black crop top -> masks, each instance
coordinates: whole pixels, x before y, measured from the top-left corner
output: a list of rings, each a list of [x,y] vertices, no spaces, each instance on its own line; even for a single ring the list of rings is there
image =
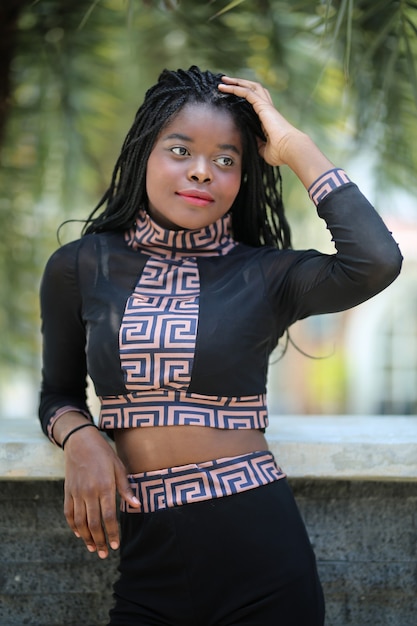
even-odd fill
[[[388,286],[400,272],[402,256],[380,217],[353,183],[348,182],[328,193],[318,204],[318,213],[325,221],[332,234],[338,253],[327,255],[314,250],[278,250],[269,246],[254,248],[235,242],[229,234],[229,216],[200,231],[167,231],[160,227],[144,212],[139,212],[136,227],[127,233],[107,233],[88,235],[57,250],[48,261],[41,285],[41,306],[44,343],[40,417],[43,431],[50,436],[53,423],[66,410],[78,410],[91,418],[85,396],[87,370],[102,403],[100,427],[106,429],[173,424],[194,424],[223,428],[264,428],[267,423],[265,390],[269,357],[285,330],[296,321],[311,315],[344,310],[363,302]]]

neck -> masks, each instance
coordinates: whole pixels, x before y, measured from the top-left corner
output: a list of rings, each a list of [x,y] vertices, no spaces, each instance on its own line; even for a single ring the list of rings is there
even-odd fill
[[[139,210],[135,225],[126,234],[126,241],[128,245],[143,252],[153,255],[157,254],[172,257],[185,255],[202,256],[221,256],[228,253],[236,244],[231,235],[231,216],[227,214],[213,223],[203,228],[194,230],[168,230],[158,225],[145,210]]]

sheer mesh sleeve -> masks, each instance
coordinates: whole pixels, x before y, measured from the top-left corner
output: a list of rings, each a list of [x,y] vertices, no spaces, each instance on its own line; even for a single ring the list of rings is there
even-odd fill
[[[81,300],[77,277],[77,262],[79,241],[63,247],[53,254],[48,262],[42,279],[40,292],[43,347],[43,364],[39,416],[44,433],[51,437],[51,427],[56,417],[63,413],[63,409],[80,411],[92,420],[86,401],[86,369],[85,346],[85,329],[81,314]]]

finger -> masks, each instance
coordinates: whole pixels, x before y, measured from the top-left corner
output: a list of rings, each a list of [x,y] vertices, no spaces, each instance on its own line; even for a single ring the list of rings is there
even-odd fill
[[[222,76],[222,82],[217,86],[221,90],[229,93],[233,93],[238,96],[244,97],[250,101],[249,94],[253,94],[265,100],[270,104],[272,104],[272,99],[268,90],[259,83],[245,79],[235,78],[234,77]]]
[[[99,533],[96,538],[90,523],[90,530],[96,543],[99,555],[102,558],[108,555],[107,543],[115,550],[119,548],[120,542],[119,531],[119,527],[116,510],[116,489],[124,500],[131,506],[135,508],[140,507],[140,502],[134,494],[130,486],[127,476],[127,472],[123,463],[117,458],[114,468],[114,483],[107,489],[103,490],[103,494],[100,499],[100,506],[102,526],[107,536],[107,542],[102,542],[102,535]]]
[[[118,518],[117,520],[116,507],[116,501],[115,494],[106,494],[100,499],[101,517],[102,525],[107,536],[107,542],[101,543],[97,545],[100,558],[105,558],[101,555],[105,553],[107,557],[108,550],[107,543],[108,543],[113,550],[118,549],[120,544]]]
[[[94,551],[97,551],[99,558],[103,559],[108,556],[108,549],[105,530],[104,529],[104,518],[102,508],[102,500],[89,504],[86,511],[87,515],[88,532],[91,538],[86,540],[87,549],[91,551],[89,546],[94,546]],[[106,518],[109,518],[109,514],[106,509]],[[112,507],[115,508],[115,503]]]
[[[90,531],[88,517],[87,508],[83,500],[79,498],[76,498],[73,500],[74,504],[74,524],[75,528],[79,535],[83,540],[89,552],[95,552],[97,549],[95,542]]]
[[[65,489],[64,504],[64,513],[67,523],[75,535],[79,538],[80,536],[75,524],[74,519],[74,507],[73,500],[70,494],[68,494]]]
[[[118,492],[123,499],[131,506],[135,508],[140,508],[140,502],[134,493],[130,485],[129,481],[127,477],[127,473],[126,469],[121,462],[115,467],[115,473],[116,487]]]
[[[236,77],[231,77],[227,75],[223,75],[221,81],[229,84],[233,84],[238,85],[249,88],[256,91],[258,88],[264,89],[262,85],[258,82],[247,79]]]
[[[231,84],[219,84],[218,89],[223,93],[233,94],[238,97],[246,99],[249,103],[256,107],[256,105],[264,105],[273,106],[272,100],[267,90],[263,90],[262,92],[258,92],[254,89],[247,86]]]

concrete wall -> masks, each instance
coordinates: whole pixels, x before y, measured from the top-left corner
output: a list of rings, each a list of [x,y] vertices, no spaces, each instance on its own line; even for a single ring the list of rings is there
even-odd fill
[[[327,603],[327,626],[417,626],[417,565],[416,554],[417,532],[417,486],[410,482],[368,482],[295,479],[291,482],[316,552]],[[105,562],[90,554],[68,529],[62,513],[62,481],[24,481],[0,481],[0,512],[1,550],[0,579],[0,625],[5,626],[104,626],[112,602],[111,585],[117,574],[117,554]]]
[[[296,479],[292,484],[316,553],[327,606],[327,626],[417,626],[417,486],[415,482],[329,481]]]
[[[367,450],[370,445],[358,431],[343,435],[343,420],[337,441],[328,433],[305,430],[305,422],[294,420],[292,425],[299,441],[286,439],[284,424],[272,426],[281,432],[281,441],[270,440],[271,447],[287,471],[316,552],[327,603],[327,626],[417,626],[417,483],[414,476],[417,448],[413,433],[414,422],[408,422],[406,450],[404,441],[391,441],[389,450],[381,451],[377,443],[382,429],[374,430],[375,447],[366,458],[358,459],[358,450]],[[66,525],[63,513],[62,453],[29,427],[26,438],[13,432],[0,443],[0,626],[104,626],[112,599],[112,583],[117,575],[117,553],[105,562],[88,553],[81,541],[76,539]],[[362,467],[372,474],[377,471],[371,454],[383,469],[378,477],[351,476]],[[328,476],[330,463],[338,463],[340,476]],[[291,465],[302,469],[303,476],[290,471]],[[403,465],[395,457],[398,452],[405,456]],[[38,462],[34,464],[34,449]]]
[[[35,625],[40,626],[87,626],[105,624],[107,607],[111,598],[111,582],[116,566],[116,558],[104,564],[97,557],[93,558],[73,536],[66,525],[62,509],[62,481],[1,481],[0,486],[0,522],[1,542],[0,587],[0,625],[5,626]]]

